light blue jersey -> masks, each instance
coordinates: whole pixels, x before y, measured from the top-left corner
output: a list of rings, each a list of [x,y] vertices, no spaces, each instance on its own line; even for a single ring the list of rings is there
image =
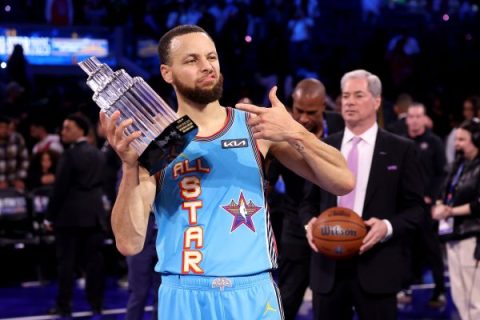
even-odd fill
[[[224,128],[211,137],[198,137],[167,167],[163,170],[159,182],[159,191],[153,204],[158,226],[157,249],[159,260],[155,269],[163,274],[182,274],[231,277],[257,274],[276,267],[276,247],[272,229],[269,220],[264,188],[264,180],[262,166],[262,157],[246,122],[248,115],[243,111],[227,108],[227,120]]]

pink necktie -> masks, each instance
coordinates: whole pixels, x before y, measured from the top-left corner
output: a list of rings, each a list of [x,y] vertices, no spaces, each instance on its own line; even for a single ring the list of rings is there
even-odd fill
[[[356,136],[352,138],[352,147],[348,154],[347,161],[348,167],[357,180],[358,164],[358,144],[362,139]],[[351,209],[353,210],[355,197],[356,185],[353,190],[349,193],[345,195],[340,197],[339,202],[339,206]]]

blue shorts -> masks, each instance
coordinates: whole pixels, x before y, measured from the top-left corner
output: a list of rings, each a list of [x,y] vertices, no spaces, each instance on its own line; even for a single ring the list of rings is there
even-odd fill
[[[162,283],[159,289],[158,302],[158,320],[178,319],[187,320],[198,320],[202,319],[209,320],[252,320],[263,319],[276,320],[284,318],[278,289],[268,271],[257,275],[238,277],[210,277],[191,275],[162,275]]]

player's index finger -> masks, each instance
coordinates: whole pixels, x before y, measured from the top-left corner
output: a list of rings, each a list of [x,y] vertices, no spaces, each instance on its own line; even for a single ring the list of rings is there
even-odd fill
[[[236,104],[236,108],[240,110],[246,111],[254,114],[258,115],[265,112],[265,108],[263,108],[250,104],[238,103],[240,104]]]

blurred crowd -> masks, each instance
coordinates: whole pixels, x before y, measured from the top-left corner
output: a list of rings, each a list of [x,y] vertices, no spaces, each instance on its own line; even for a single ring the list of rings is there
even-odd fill
[[[360,67],[373,71],[384,80],[384,119],[386,123],[396,120],[392,106],[400,94],[407,93],[426,104],[428,114],[437,119],[435,131],[443,138],[449,132],[453,122],[459,122],[462,116],[460,106],[466,97],[479,94],[475,79],[480,67],[477,57],[480,52],[478,4],[474,1],[433,0],[429,1],[335,1],[299,0],[286,2],[273,0],[254,1],[240,0],[179,1],[69,0],[25,1],[2,1],[1,20],[4,25],[32,24],[58,26],[100,26],[106,28],[123,27],[123,55],[142,66],[144,61],[137,54],[137,41],[145,39],[157,40],[165,31],[178,24],[198,24],[213,36],[222,57],[222,71],[226,80],[222,102],[229,106],[247,95],[256,103],[265,105],[268,101],[266,91],[275,84],[279,86],[279,97],[288,100],[296,82],[306,77],[314,77],[321,80],[330,91],[332,106],[340,91],[336,82],[345,71]],[[73,77],[58,79],[38,74],[34,76],[28,69],[23,72],[20,59],[11,59],[7,72],[0,70],[0,89],[5,108],[14,103],[21,105],[24,110],[42,103],[57,109],[85,107],[89,94],[80,83],[84,80]],[[172,92],[160,81],[158,70],[148,70],[152,65],[146,65],[147,71],[151,76],[150,83],[173,104]],[[20,94],[21,89],[9,83],[13,80],[27,92]],[[25,94],[31,101],[15,102],[10,100],[26,99]],[[15,108],[17,114],[21,108]]]

